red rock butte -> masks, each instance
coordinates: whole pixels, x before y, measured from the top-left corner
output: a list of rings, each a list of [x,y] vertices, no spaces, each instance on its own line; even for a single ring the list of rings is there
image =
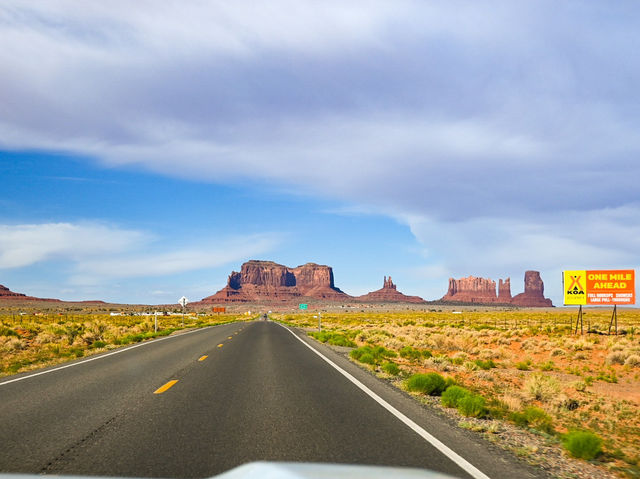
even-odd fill
[[[310,263],[292,268],[269,261],[252,260],[242,264],[240,273],[233,271],[228,278],[227,284],[224,288],[213,295],[202,299],[200,303],[207,304],[237,302],[292,302],[306,297],[320,300],[331,301],[349,300],[351,297],[335,287],[332,267]]]
[[[510,289],[510,277],[505,280],[499,279],[498,292],[496,296],[496,282],[490,279],[470,276],[466,278],[456,279],[450,278],[448,291],[439,301],[446,302],[484,304],[506,304],[524,307],[553,307],[552,301],[544,296],[544,285],[538,271],[526,271],[524,279],[525,286],[524,292],[512,297]]]
[[[396,285],[392,281],[391,275],[387,278],[385,275],[382,288],[362,296],[356,297],[357,301],[382,303],[391,302],[418,303],[426,303],[425,300],[417,296],[409,296],[397,291]]]

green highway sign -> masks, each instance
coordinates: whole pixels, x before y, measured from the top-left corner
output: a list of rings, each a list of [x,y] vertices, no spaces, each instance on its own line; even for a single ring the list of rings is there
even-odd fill
[[[299,309],[302,310],[307,310],[308,308],[308,304],[304,303],[300,303],[302,304],[299,304]]]

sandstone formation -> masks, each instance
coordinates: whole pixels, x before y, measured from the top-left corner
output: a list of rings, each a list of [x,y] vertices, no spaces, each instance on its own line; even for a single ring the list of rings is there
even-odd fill
[[[512,299],[511,303],[518,306],[539,307],[548,307],[552,306],[552,301],[549,299],[544,297],[544,285],[539,272],[537,271],[525,271],[525,283],[524,292],[517,295]]]
[[[271,261],[262,261],[252,260],[242,264],[240,272],[232,272],[229,277],[226,286],[214,295],[205,298],[200,302],[206,304],[236,302],[292,302],[306,297],[315,299],[333,301],[347,300],[351,298],[335,286],[332,267],[310,263],[294,268],[290,268]]]
[[[512,299],[510,287],[510,277],[503,281],[502,279],[499,280],[498,289],[498,302],[503,303],[509,303]]]
[[[25,294],[13,292],[6,287],[0,284],[0,300],[11,300],[34,301],[61,301],[56,299],[40,298],[25,295]]]
[[[524,307],[553,307],[551,300],[544,297],[544,286],[539,271],[526,271],[525,276],[525,291],[513,297],[511,296],[510,283],[510,277],[505,280],[499,279],[498,292],[496,296],[496,284],[494,280],[470,276],[466,278],[456,279],[450,278],[447,294],[439,301],[448,302],[483,304],[509,304]]]
[[[449,278],[449,287],[446,295],[440,300],[446,302],[451,301],[455,302],[476,303],[489,304],[496,303],[498,299],[496,295],[496,282],[490,279],[468,276],[470,277],[457,279]]]
[[[425,300],[417,296],[408,296],[398,291],[390,276],[387,278],[385,275],[382,289],[377,290],[356,298],[358,301],[367,302],[394,302],[417,303],[425,303]]]

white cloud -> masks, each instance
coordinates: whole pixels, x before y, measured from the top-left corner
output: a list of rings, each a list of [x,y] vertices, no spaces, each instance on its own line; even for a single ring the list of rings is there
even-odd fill
[[[118,227],[92,223],[77,224],[67,223],[51,223],[53,224],[0,225],[0,270],[25,267],[40,263],[55,262],[66,267],[59,272],[61,277],[71,274],[68,280],[70,284],[84,286],[122,279],[167,276],[187,272],[213,268],[266,253],[276,247],[282,239],[282,234],[269,233],[234,237],[224,237],[200,239],[198,246],[179,246],[169,249],[163,246],[156,236],[147,232],[123,229]]]
[[[127,230],[116,227],[98,224],[47,223],[49,224],[0,225],[0,269],[25,267],[40,262],[52,260],[78,262],[97,256],[104,256],[121,253],[137,247],[149,240],[149,235],[139,231]]]
[[[262,234],[243,237],[227,238],[212,242],[205,247],[191,248],[182,248],[168,252],[127,254],[114,257],[104,257],[79,263],[71,280],[73,283],[88,284],[95,282],[103,282],[115,278],[121,279],[126,278],[167,276],[192,271],[214,268],[233,262],[242,261],[270,251],[280,242],[280,236],[272,234]]]

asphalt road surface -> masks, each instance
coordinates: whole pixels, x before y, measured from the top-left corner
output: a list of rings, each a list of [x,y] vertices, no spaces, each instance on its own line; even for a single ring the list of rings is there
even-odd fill
[[[0,472],[147,477],[209,477],[247,462],[258,460],[404,466],[426,468],[459,477],[545,477],[542,471],[533,469],[470,433],[453,427],[451,423],[353,364],[333,350],[269,320],[221,325],[163,338],[71,363],[72,367],[44,369],[44,374],[27,373],[0,379]]]

